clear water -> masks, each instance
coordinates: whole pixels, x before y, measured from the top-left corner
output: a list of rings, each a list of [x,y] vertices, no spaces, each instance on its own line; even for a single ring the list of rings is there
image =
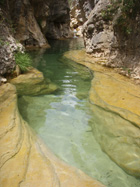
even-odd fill
[[[90,83],[93,76],[89,69],[70,61],[65,62],[61,62],[60,59],[64,51],[76,49],[83,47],[83,43],[81,39],[73,39],[75,40],[61,41],[54,41],[51,44],[52,48],[44,51],[36,51],[34,54],[34,66],[44,73],[45,77],[50,79],[59,86],[59,90],[53,94],[34,97],[26,96],[19,97],[19,108],[22,115],[29,124],[44,141],[46,144],[56,155],[67,163],[81,169],[90,176],[100,181],[108,187],[136,187],[140,186],[140,181],[137,179],[127,174],[108,157],[101,149],[99,145],[96,141],[91,130],[92,116],[89,105],[88,98],[88,94],[90,87]]]

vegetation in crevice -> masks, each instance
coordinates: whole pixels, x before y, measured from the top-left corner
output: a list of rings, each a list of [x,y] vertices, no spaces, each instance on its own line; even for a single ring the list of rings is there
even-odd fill
[[[16,53],[15,54],[15,61],[17,65],[18,65],[22,73],[23,72],[29,71],[28,70],[30,66],[31,68],[32,60],[29,54],[28,53],[18,52]]]

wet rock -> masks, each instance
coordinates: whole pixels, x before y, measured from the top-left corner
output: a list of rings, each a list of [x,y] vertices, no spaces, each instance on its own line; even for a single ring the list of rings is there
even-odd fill
[[[76,187],[83,187],[87,186],[92,187],[99,187],[103,186],[103,185],[87,176],[81,171],[71,167],[67,165],[54,156],[50,151],[36,135],[33,131],[28,125],[22,118],[18,111],[17,105],[17,101],[16,88],[10,84],[6,84],[0,87],[0,117],[1,121],[0,130],[0,168],[1,166],[0,175],[0,186],[5,186],[9,187],[14,186],[32,186],[36,187],[41,186],[41,187],[50,186],[61,187],[59,186]]]
[[[46,80],[45,81],[43,74],[36,69],[32,68],[31,70],[24,74],[22,74],[15,78],[11,80],[10,79],[10,83],[14,84],[16,86],[18,94],[21,95],[39,95],[51,93],[57,90],[59,88],[54,84],[50,82],[52,81]]]

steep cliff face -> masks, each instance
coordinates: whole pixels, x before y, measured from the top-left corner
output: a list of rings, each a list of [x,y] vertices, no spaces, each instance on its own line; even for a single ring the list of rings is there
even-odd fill
[[[105,59],[105,65],[113,67],[121,68],[120,72],[126,75],[139,79],[140,77],[140,56],[139,52],[140,48],[139,44],[140,40],[140,36],[139,32],[140,26],[140,16],[138,12],[135,16],[131,15],[129,17],[124,19],[123,15],[123,11],[119,6],[110,4],[110,0],[100,0],[95,6],[90,15],[88,19],[84,25],[83,30],[84,39],[87,53],[91,54],[95,57]],[[127,9],[131,14],[131,7],[128,6]]]

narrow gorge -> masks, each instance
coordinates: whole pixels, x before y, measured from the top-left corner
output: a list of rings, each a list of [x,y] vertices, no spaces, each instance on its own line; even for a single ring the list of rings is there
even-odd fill
[[[126,0],[122,1],[112,0],[61,0],[57,2],[53,0],[10,0],[1,0],[0,5],[0,143],[0,187],[15,187],[19,186],[28,187],[94,187],[98,186],[117,187],[136,187],[140,186],[140,57],[139,53],[140,49],[139,43],[140,39],[140,12],[139,14],[140,2],[137,0]]]

